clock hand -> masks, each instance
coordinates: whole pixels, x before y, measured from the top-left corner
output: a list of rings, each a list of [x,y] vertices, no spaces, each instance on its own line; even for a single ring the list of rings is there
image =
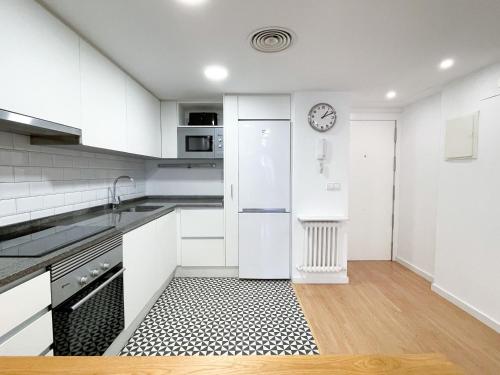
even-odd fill
[[[332,112],[328,112],[328,111],[320,118],[322,119],[326,117],[331,115],[332,113],[333,115],[333,110]]]

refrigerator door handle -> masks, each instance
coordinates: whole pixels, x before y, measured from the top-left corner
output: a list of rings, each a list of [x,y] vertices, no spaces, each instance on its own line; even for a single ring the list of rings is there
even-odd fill
[[[287,212],[286,208],[269,208],[265,209],[261,208],[243,208],[241,212],[244,213],[285,213]]]

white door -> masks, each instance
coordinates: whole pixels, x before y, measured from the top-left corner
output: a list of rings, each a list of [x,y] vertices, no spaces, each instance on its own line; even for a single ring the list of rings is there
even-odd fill
[[[245,210],[265,210],[289,212],[290,206],[290,122],[286,121],[239,121],[239,144],[239,212],[245,212]]]
[[[290,279],[290,213],[239,213],[239,278],[262,279]]]
[[[348,260],[390,260],[392,248],[392,228],[394,168],[395,121],[351,121],[350,175],[349,212],[350,221],[348,227],[349,237]]]

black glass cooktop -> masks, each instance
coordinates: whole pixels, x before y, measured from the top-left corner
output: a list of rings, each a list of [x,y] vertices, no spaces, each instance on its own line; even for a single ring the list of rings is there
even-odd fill
[[[31,228],[21,233],[12,234],[0,236],[0,257],[10,257],[23,258],[40,257],[47,254],[97,234],[113,228],[112,226],[67,225],[61,226],[42,226]]]

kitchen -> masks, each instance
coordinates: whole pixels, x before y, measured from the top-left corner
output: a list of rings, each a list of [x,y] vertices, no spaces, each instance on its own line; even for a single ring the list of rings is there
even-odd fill
[[[457,364],[472,372],[487,372],[500,366],[498,303],[483,296],[482,287],[491,295],[498,293],[496,231],[490,226],[499,203],[493,192],[498,182],[490,172],[499,162],[494,146],[500,87],[500,46],[492,38],[499,25],[489,18],[499,6],[485,0],[469,25],[462,30],[450,22],[438,27],[454,31],[438,44],[424,42],[414,28],[402,29],[426,50],[422,61],[407,61],[418,52],[406,46],[404,58],[393,55],[394,47],[384,46],[385,56],[375,56],[380,37],[403,43],[380,24],[374,45],[364,41],[364,52],[354,47],[356,37],[343,43],[339,36],[329,49],[314,40],[319,34],[323,43],[336,33],[300,14],[308,8],[294,0],[290,15],[263,15],[244,2],[168,0],[144,2],[53,0],[1,0],[0,9],[2,54],[0,65],[0,356],[0,373],[13,371],[6,366],[26,366],[38,356],[85,360],[85,356],[98,356],[116,366],[132,357],[160,357],[167,361],[184,357],[215,356],[219,366],[253,365],[259,356],[312,369],[312,358],[319,355],[334,369],[340,354],[376,356],[406,363],[406,355],[421,355],[422,374],[436,365],[452,374]],[[467,0],[457,10],[425,3],[401,6],[390,0],[382,9],[398,8],[401,20],[412,21],[420,11],[435,21],[448,11],[463,20],[472,6]],[[455,335],[433,345],[424,308],[434,304],[443,310],[427,319],[448,318]],[[321,1],[312,8],[334,15],[337,9],[353,22],[367,1],[350,5]],[[420,321],[405,313],[395,340],[387,328],[392,305],[422,313]],[[227,24],[227,40],[223,29],[204,33],[200,22],[209,16]],[[476,364],[470,344],[491,348],[491,356]],[[363,310],[377,301],[385,301],[374,325]],[[398,332],[406,338],[423,337],[416,347],[399,339]],[[460,325],[468,325],[474,339],[467,341]],[[411,285],[419,285],[413,302],[407,300]],[[460,212],[465,212],[482,225],[472,226]],[[458,340],[467,349],[451,348],[448,340]],[[365,274],[374,289],[361,290]],[[466,248],[478,248],[481,256],[471,257]],[[476,185],[460,180],[465,173],[469,181],[489,181]],[[464,33],[472,40],[468,45],[459,43]],[[359,321],[352,307],[358,301],[366,302],[358,306]],[[367,335],[353,335],[364,324]],[[398,288],[398,278],[411,282]],[[279,9],[280,1],[273,1],[270,9]],[[109,20],[115,16],[116,26],[109,29]],[[397,297],[381,291],[391,287]],[[424,357],[438,351],[443,357]],[[362,59],[373,55],[373,65]]]

